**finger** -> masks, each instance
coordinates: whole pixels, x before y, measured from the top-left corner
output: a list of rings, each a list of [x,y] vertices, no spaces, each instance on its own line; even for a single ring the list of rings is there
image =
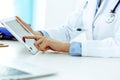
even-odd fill
[[[47,38],[44,38],[41,44],[39,45],[38,45],[40,50],[45,51],[49,49],[49,47],[47,43],[48,43]]]
[[[25,39],[35,39],[31,37],[33,36],[23,36],[22,39],[25,43]]]
[[[45,51],[50,50],[49,46],[48,48],[47,48],[43,51],[41,52],[45,53]]]
[[[41,49],[38,50],[40,50],[44,53],[46,51],[51,49],[48,47],[46,47],[45,50]]]
[[[44,52],[48,50],[53,50],[51,47],[51,45],[49,45],[49,38],[46,37],[44,40],[44,44],[43,41],[40,46],[39,44],[39,50],[42,50]]]
[[[42,38],[38,40],[34,43],[34,44],[36,48],[40,50],[39,47],[43,41],[43,38]]]
[[[41,36],[23,36],[22,39],[25,43],[25,39],[33,39],[37,40],[43,37]]]
[[[42,38],[35,42],[34,46],[35,44],[35,46],[38,50],[45,51],[49,49],[49,47],[47,47],[47,43],[46,39],[48,39],[46,37],[42,37]]]

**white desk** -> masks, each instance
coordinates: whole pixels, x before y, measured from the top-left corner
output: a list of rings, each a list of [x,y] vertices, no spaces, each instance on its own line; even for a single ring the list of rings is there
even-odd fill
[[[33,64],[40,66],[42,65],[42,66],[54,69],[57,71],[57,74],[53,76],[42,78],[36,80],[120,80],[120,58],[101,58],[83,57],[73,57],[69,55],[63,54],[57,54],[49,53],[43,54],[39,53],[35,55],[31,55],[22,44],[16,41],[3,41],[8,44],[9,44],[9,47],[0,48],[0,62],[3,62],[8,63],[10,61],[21,61]]]

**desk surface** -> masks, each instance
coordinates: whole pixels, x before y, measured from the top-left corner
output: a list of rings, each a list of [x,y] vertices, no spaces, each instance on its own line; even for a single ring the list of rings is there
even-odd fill
[[[9,44],[9,47],[0,48],[0,62],[2,63],[4,61],[6,63],[10,61],[21,61],[33,64],[40,66],[42,66],[47,67],[51,69],[55,69],[57,72],[57,74],[53,76],[42,78],[40,80],[120,80],[120,58],[102,58],[84,57],[74,57],[69,55],[63,54],[62,53],[56,54],[53,52],[46,52],[45,54],[39,53],[35,55],[31,55],[23,45],[23,44],[20,43],[16,41],[3,41],[4,43]],[[40,79],[36,79],[38,80]]]

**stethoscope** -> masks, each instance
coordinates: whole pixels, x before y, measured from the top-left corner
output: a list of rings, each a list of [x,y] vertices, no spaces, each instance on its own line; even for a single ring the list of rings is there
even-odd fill
[[[108,23],[112,23],[115,19],[116,15],[115,14],[117,8],[120,3],[120,0],[119,0],[115,6],[110,12],[107,18],[106,22]]]

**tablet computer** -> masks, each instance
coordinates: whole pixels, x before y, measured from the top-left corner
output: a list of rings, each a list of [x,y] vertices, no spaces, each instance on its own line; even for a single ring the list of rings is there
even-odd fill
[[[30,52],[30,53],[35,54],[39,51],[34,45],[35,40],[33,39],[26,39],[26,42],[25,42],[22,40],[23,36],[29,36],[33,35],[32,32],[29,31],[21,22],[16,19],[16,17],[12,17],[10,18],[4,19],[0,21],[2,25],[6,27],[6,28],[15,38],[26,46]]]

